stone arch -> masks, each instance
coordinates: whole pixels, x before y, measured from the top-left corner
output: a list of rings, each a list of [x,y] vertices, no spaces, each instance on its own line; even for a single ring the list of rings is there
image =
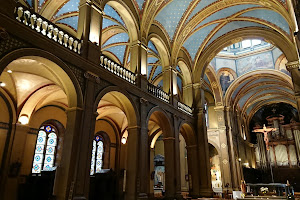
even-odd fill
[[[150,121],[151,116],[156,115],[156,116],[158,119],[163,125],[161,128],[163,133],[164,138],[173,137],[174,137],[173,133],[173,129],[171,125],[171,121],[167,114],[164,110],[157,106],[157,107],[152,108],[149,112],[147,117],[146,122],[147,122],[146,127],[148,127],[149,119]]]
[[[7,176],[4,174],[8,174],[9,166],[9,159],[11,156],[13,144],[13,140],[15,135],[15,126],[13,126],[17,121],[17,115],[14,101],[11,98],[6,92],[3,88],[0,87],[0,101],[1,105],[0,109],[1,113],[1,118],[0,116],[1,122],[2,122],[6,123],[8,127],[7,131],[3,133],[1,133],[0,144],[0,165],[1,169],[0,174],[0,185],[4,186],[7,179]],[[0,193],[4,195],[4,187],[0,187]],[[8,116],[4,116],[5,112],[7,112]],[[0,197],[2,196],[1,194]]]
[[[197,143],[197,141],[194,129],[192,127],[194,126],[188,122],[184,121],[183,120],[179,126],[180,133],[181,133],[184,138],[186,142],[186,144],[189,146],[198,144]]]
[[[286,56],[288,61],[292,62],[299,59],[297,51],[295,46],[292,41],[280,34],[276,32],[265,28],[257,27],[253,28],[249,27],[248,28],[244,28],[232,31],[217,39],[206,48],[202,54],[203,55],[197,59],[194,70],[194,82],[199,82],[202,77],[204,76],[205,70],[209,64],[212,59],[224,48],[239,41],[246,39],[264,39],[270,43],[278,47]]]
[[[281,72],[273,70],[255,70],[257,71],[250,72],[243,75],[237,78],[229,87],[226,93],[224,98],[224,102],[225,106],[230,106],[230,100],[231,96],[235,90],[238,86],[238,85],[247,80],[250,79],[256,74],[259,73],[261,76],[266,75],[274,77],[274,76],[280,78],[284,80],[292,87],[293,87],[293,84],[291,78],[287,75]]]
[[[26,49],[19,49],[14,51],[10,53],[5,56],[0,61],[0,73],[4,72],[3,71],[11,62],[20,58],[32,58],[45,64],[51,65],[52,66],[47,68],[58,78],[61,87],[62,87],[68,98],[68,107],[82,107],[83,103],[83,99],[81,89],[78,81],[73,73],[69,67],[61,60],[52,54],[42,50],[33,48],[28,48]]]
[[[152,41],[156,48],[157,48],[160,58],[163,69],[166,67],[170,66],[170,54],[168,46],[165,42],[158,34],[152,33],[148,36],[148,41]]]
[[[137,107],[130,95],[125,91],[115,86],[111,86],[104,89],[97,95],[94,106],[94,110],[96,113],[98,105],[100,101],[105,95],[109,93],[113,93],[118,94],[118,97],[116,97],[124,108],[124,110],[123,110],[128,120],[128,127],[134,126],[138,126],[139,124],[139,112]]]
[[[214,69],[209,65],[206,69],[206,71],[205,72],[211,84],[211,86],[214,96],[216,106],[217,105],[221,106],[223,103],[223,94],[219,79],[218,78]]]
[[[105,5],[108,5],[115,9],[121,16],[128,29],[129,34],[130,42],[133,42],[139,40],[139,36],[138,19],[137,14],[135,17],[135,13],[132,10],[124,1],[116,0],[106,0],[101,3],[104,10]]]

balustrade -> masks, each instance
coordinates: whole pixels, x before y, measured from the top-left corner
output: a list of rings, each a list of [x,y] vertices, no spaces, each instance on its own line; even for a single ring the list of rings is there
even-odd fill
[[[190,115],[192,115],[192,108],[191,108],[185,104],[180,102],[178,102],[178,109]]]
[[[168,103],[170,102],[170,98],[168,94],[154,85],[153,85],[149,83],[148,84],[148,92],[152,93],[154,95],[160,99]]]
[[[136,84],[136,74],[119,65],[116,63],[115,63],[108,58],[102,55],[100,57],[100,66],[101,66],[105,69],[116,75],[129,82],[133,84]]]
[[[57,26],[51,22],[39,15],[28,10],[29,9],[20,5],[15,9],[16,20],[20,22],[34,30],[39,33],[49,38],[72,51],[73,51],[79,54],[81,53],[82,44],[79,40],[75,39],[67,33],[62,30]]]

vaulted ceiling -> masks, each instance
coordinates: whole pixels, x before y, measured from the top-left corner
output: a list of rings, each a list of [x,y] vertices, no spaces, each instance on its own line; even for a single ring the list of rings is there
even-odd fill
[[[122,2],[128,6],[120,9],[129,9],[132,16],[125,16],[135,18],[139,31],[149,33],[149,27],[154,25],[160,28],[164,35],[171,57],[177,57],[180,50],[186,51],[192,63],[196,61],[204,50],[217,39],[236,30],[251,27],[257,27],[275,30],[287,39],[292,40],[292,34],[295,28],[291,15],[288,9],[289,6],[286,0],[191,0],[126,0]],[[103,34],[102,41],[103,51],[108,55],[112,56],[115,61],[126,66],[129,61],[129,50],[128,45],[130,40],[128,32],[131,27],[127,27],[122,15],[118,9],[110,4],[104,5]],[[59,1],[47,0],[23,0],[28,6],[33,8],[38,13],[47,18],[53,22],[75,34],[78,28],[79,9],[78,8],[80,0],[63,0]],[[145,19],[147,23],[144,23]]]

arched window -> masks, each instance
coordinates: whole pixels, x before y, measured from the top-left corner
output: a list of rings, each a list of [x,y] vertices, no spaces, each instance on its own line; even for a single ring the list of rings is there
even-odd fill
[[[57,139],[56,130],[53,126],[49,125],[45,125],[40,127],[36,143],[35,153],[34,155],[32,171],[33,174],[41,173],[42,170],[47,171],[49,171],[53,169],[56,151]]]
[[[101,137],[97,135],[94,139],[93,142],[92,156],[91,160],[91,164],[90,175],[94,175],[96,173],[100,173],[101,170],[103,165],[103,158],[104,148],[103,141],[102,137]]]

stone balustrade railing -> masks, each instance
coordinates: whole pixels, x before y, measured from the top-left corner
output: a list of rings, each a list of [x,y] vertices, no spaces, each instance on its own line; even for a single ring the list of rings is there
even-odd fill
[[[183,103],[179,102],[178,103],[178,109],[190,115],[192,115],[192,111],[193,112],[191,107],[190,107]]]
[[[154,95],[160,99],[168,103],[170,102],[170,96],[165,92],[154,85],[150,83],[148,83],[148,92],[152,93]]]
[[[136,74],[125,68],[119,65],[108,58],[102,55],[100,57],[100,66],[101,66],[105,69],[116,75],[129,82],[133,84],[136,84]]]
[[[18,5],[15,10],[15,12],[16,20],[24,24],[39,33],[49,38],[72,51],[73,51],[79,54],[81,53],[82,43],[78,40],[74,38],[57,26],[43,17],[35,13],[32,13],[28,8],[21,6],[23,5]]]

